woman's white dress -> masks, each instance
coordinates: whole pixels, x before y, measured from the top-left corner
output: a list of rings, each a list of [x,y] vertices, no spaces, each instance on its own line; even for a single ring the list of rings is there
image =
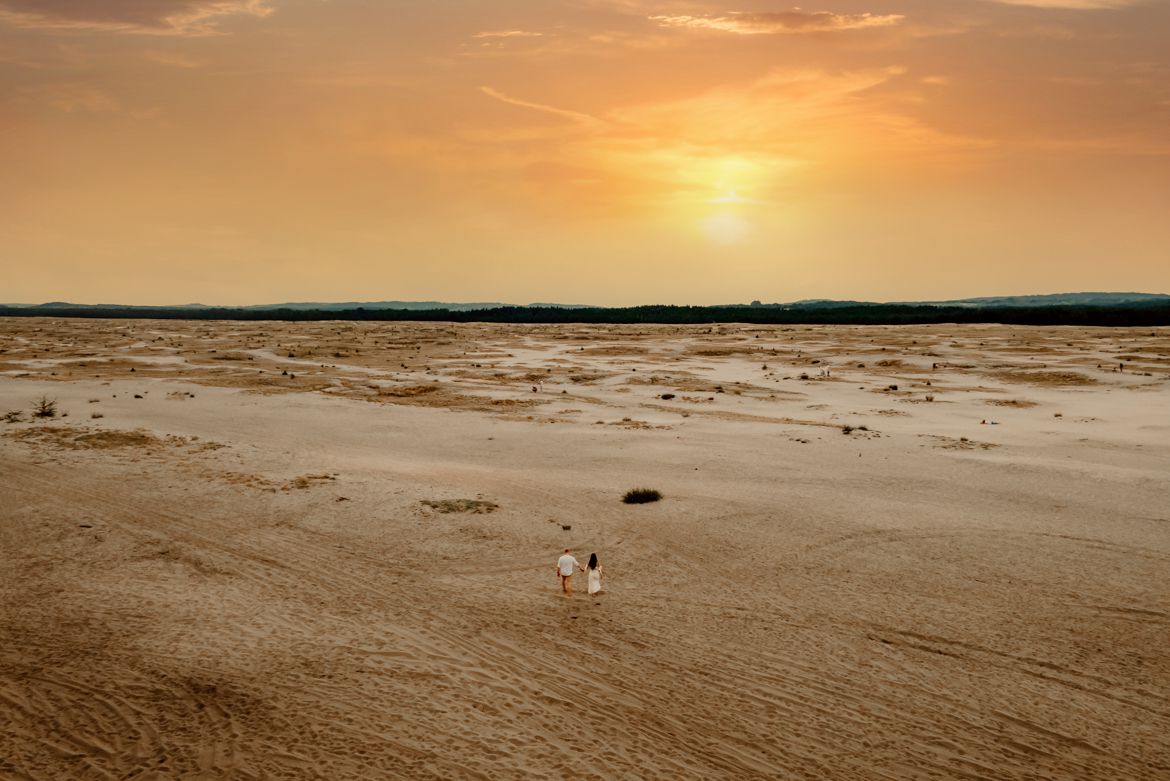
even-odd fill
[[[588,581],[588,593],[591,595],[601,592],[601,578],[600,565],[597,569],[587,569]]]

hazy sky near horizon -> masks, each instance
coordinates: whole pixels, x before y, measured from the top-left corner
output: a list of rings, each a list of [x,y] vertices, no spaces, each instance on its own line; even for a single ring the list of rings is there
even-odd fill
[[[595,303],[716,303],[820,297],[898,300],[1081,290],[1170,291],[1170,3],[1166,0],[828,0],[800,5],[745,0],[0,0],[0,302],[243,303],[301,300],[424,300]]]

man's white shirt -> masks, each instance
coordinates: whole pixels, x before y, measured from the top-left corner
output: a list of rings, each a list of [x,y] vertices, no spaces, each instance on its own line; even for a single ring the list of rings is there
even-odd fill
[[[575,557],[569,554],[564,554],[559,558],[558,563],[559,571],[562,576],[569,576],[573,574],[575,568],[579,565]]]

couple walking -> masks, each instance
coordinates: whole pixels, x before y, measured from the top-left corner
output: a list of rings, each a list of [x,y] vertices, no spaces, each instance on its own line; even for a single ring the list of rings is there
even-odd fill
[[[570,548],[565,548],[563,554],[558,560],[556,569],[561,581],[562,589],[566,596],[571,596],[572,592],[571,578],[575,568],[588,573],[588,594],[593,595],[599,593],[601,589],[602,569],[598,562],[597,553],[591,554],[587,567],[582,567],[572,554]]]

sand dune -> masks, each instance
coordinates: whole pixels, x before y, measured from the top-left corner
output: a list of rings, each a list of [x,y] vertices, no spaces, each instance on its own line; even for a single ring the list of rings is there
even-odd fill
[[[554,326],[33,320],[0,320],[0,412],[22,412],[0,432],[0,778],[438,778],[1165,779],[1170,770],[1170,330],[962,327]],[[601,597],[561,597],[552,566],[562,547],[600,555],[609,580]],[[636,485],[661,489],[663,502],[625,506],[620,495]],[[29,419],[33,400],[53,398],[67,417]]]

